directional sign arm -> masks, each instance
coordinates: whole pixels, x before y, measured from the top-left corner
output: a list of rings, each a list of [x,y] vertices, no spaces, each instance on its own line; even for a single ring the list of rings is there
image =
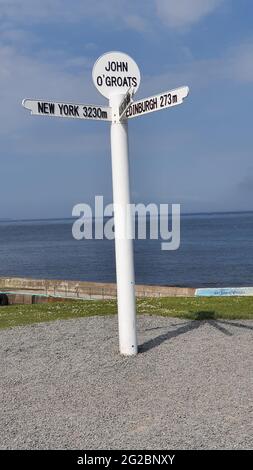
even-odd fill
[[[134,90],[131,86],[125,95],[119,107],[119,119],[120,119],[125,116],[125,114],[127,110],[133,101]]]
[[[91,120],[102,120],[111,121],[111,108],[109,107],[85,104],[79,104],[67,103],[53,102],[42,100],[36,100],[24,99],[22,102],[23,107],[30,110],[32,115],[41,115],[54,117],[71,118]]]
[[[161,93],[157,95],[151,96],[143,99],[136,102],[132,102],[128,108],[125,114],[127,118],[131,118],[140,116],[152,112],[157,111],[182,104],[184,100],[189,94],[189,88],[186,86]]]

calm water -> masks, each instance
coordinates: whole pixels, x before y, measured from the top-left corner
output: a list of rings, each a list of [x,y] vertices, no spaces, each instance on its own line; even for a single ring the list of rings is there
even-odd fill
[[[253,213],[238,213],[236,214],[190,215],[181,217],[181,245],[178,251],[161,251],[160,241],[148,240],[135,241],[135,258],[136,282],[145,284],[171,285],[200,287],[204,286],[253,286]],[[46,221],[0,222],[0,276],[23,276],[41,278],[115,282],[115,267],[114,242],[105,240],[89,240],[77,241],[72,238],[72,220],[50,220]]]

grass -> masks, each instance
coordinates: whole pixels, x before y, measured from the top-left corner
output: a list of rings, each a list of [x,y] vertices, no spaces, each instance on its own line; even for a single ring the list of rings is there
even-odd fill
[[[253,297],[198,297],[170,297],[166,298],[146,298],[137,300],[137,314],[157,315],[195,320],[216,319],[253,319]],[[116,300],[99,300],[95,301],[85,300],[68,302],[27,305],[15,305],[4,307],[0,307],[0,329],[8,328],[17,326],[50,321],[101,315],[112,315],[117,313]]]

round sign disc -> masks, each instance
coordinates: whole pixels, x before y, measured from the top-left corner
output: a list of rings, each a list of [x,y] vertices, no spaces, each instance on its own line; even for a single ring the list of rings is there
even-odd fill
[[[140,71],[135,61],[131,57],[124,53],[120,52],[108,52],[99,57],[95,63],[93,68],[92,75],[94,85],[103,96],[109,99],[114,94],[124,94],[131,88],[133,88],[134,93],[138,90],[140,83]]]

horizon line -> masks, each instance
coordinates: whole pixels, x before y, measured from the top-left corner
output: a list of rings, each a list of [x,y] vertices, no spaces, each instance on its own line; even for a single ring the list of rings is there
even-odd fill
[[[77,218],[72,216],[73,217],[54,217],[32,218],[0,218],[0,222],[18,222],[39,221],[50,221],[56,220],[54,221],[67,220],[74,220]],[[224,211],[215,211],[187,212],[183,212],[179,215],[184,216],[209,215],[216,215],[237,214],[242,214],[253,213],[253,209],[251,210],[246,210]],[[104,216],[104,218],[110,218],[110,216]],[[96,219],[95,215],[94,217],[93,215],[92,219]],[[96,218],[99,219],[99,217]]]

